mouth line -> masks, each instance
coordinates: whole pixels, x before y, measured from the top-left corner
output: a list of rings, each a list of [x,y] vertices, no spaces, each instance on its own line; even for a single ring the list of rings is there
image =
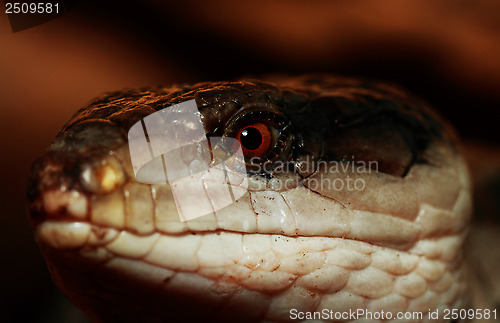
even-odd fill
[[[74,218],[67,217],[64,215],[46,215],[45,219],[35,225],[35,231],[38,238],[45,226],[55,226],[52,228],[59,232],[55,234],[63,234],[65,230],[69,238],[75,233],[73,229],[77,229],[81,227],[88,227],[89,231],[89,235],[93,234],[97,236],[103,237],[105,231],[112,231],[115,237],[104,240],[99,237],[100,243],[93,242],[92,245],[101,245],[113,242],[121,233],[135,236],[138,238],[146,238],[155,235],[173,237],[180,237],[212,235],[219,235],[227,233],[231,234],[248,235],[271,236],[293,239],[307,238],[330,239],[340,239],[361,242],[376,246],[376,244],[349,237],[345,235],[333,236],[296,234],[292,235],[283,233],[267,232],[251,232],[225,229],[205,230],[192,230],[181,232],[164,232],[156,230],[148,233],[141,233],[125,229],[120,229],[115,227],[96,224],[89,221],[79,221]],[[88,245],[88,237],[81,245]],[[76,249],[80,247],[62,248],[60,249]],[[50,246],[49,244],[45,243],[46,245]],[[54,249],[58,249],[56,246]]]

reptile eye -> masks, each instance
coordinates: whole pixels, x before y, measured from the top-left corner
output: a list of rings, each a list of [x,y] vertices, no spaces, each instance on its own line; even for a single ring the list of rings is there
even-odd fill
[[[293,138],[290,129],[290,123],[284,116],[269,109],[249,109],[233,117],[226,125],[224,133],[224,137],[236,138],[241,145],[247,166],[250,171],[259,171],[264,163],[282,161],[288,156],[292,145]]]
[[[273,140],[271,132],[265,124],[261,123],[256,123],[245,127],[239,131],[236,138],[241,144],[243,151],[244,156],[253,157],[261,157],[265,155],[270,149],[272,140]]]

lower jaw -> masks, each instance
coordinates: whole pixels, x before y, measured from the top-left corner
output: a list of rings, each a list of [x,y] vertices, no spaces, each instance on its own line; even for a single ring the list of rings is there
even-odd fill
[[[463,263],[458,256],[445,262],[437,259],[431,260],[424,256],[377,246],[363,242],[339,238],[317,237],[287,237],[279,235],[249,234],[221,232],[174,236],[162,236],[154,242],[148,254],[132,256],[118,252],[110,243],[90,246],[86,244],[77,248],[61,250],[46,246],[42,248],[47,259],[54,279],[65,294],[83,310],[98,321],[187,321],[236,321],[240,322],[269,321],[279,322],[292,320],[292,310],[302,313],[313,313],[325,310],[344,313],[350,310],[364,309],[373,312],[422,312],[424,318],[432,309],[459,308],[467,306],[466,294],[467,280]]]

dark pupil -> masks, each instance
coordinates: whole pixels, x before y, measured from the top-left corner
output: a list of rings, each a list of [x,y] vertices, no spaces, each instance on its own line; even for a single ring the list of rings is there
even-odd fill
[[[255,150],[261,146],[262,142],[262,136],[260,132],[260,131],[253,127],[247,127],[242,131],[240,139],[243,147],[249,150]]]

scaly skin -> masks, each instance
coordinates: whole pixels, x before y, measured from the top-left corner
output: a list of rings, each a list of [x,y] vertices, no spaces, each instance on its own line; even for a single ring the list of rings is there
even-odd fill
[[[468,305],[466,272],[462,254],[463,242],[471,211],[470,185],[467,171],[450,128],[422,102],[394,86],[326,75],[306,75],[298,77],[268,77],[265,81],[245,80],[115,92],[96,99],[76,114],[61,131],[44,156],[35,163],[28,191],[31,218],[36,236],[55,281],[67,296],[94,319],[104,321],[261,321],[282,322],[291,320],[289,310],[306,311],[365,309],[375,312],[422,312],[424,322],[430,309],[459,308]],[[255,121],[248,111],[266,111],[260,122],[276,114],[289,123],[285,137],[275,150],[274,161],[287,162],[295,167],[279,168],[275,162],[266,173],[252,173],[248,180],[248,192],[234,204],[200,218],[183,222],[179,220],[169,185],[137,183],[132,169],[127,141],[127,130],[142,118],[158,110],[191,99],[196,99],[206,133],[212,136],[233,136],[244,123]],[[338,188],[327,184],[348,178],[365,184],[361,189]],[[356,169],[349,167],[334,172],[332,167],[352,166],[353,159],[359,165],[374,161],[370,168]]]

